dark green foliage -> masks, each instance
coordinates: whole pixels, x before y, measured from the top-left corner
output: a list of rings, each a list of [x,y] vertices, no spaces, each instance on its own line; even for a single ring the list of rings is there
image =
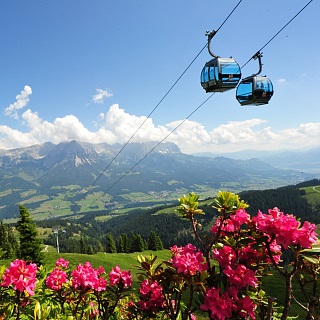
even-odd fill
[[[307,181],[297,184],[296,187],[299,188],[300,188],[312,186],[316,186],[320,185],[320,180],[318,179],[314,179],[312,180]]]
[[[108,233],[106,237],[106,252],[111,253],[116,253],[117,251],[117,250],[114,238],[112,234]]]
[[[94,252],[92,245],[88,245],[87,250],[87,252],[86,253],[91,255],[95,253]]]
[[[75,204],[77,205],[70,205],[70,210],[74,212],[77,212],[81,210],[81,205]]]
[[[148,241],[148,249],[153,251],[162,250],[163,248],[163,244],[159,236],[153,231],[151,231]]]
[[[129,239],[127,235],[127,234],[124,233],[120,235],[118,243],[118,252],[124,253],[128,253],[130,252],[130,248]]]
[[[38,233],[36,227],[36,225],[31,218],[29,213],[26,207],[19,205],[20,215],[17,224],[17,229],[19,233],[20,249],[20,258],[27,261],[31,261],[39,265],[41,264],[43,259],[42,250],[42,242],[38,237]]]
[[[10,258],[16,258],[20,256],[20,249],[19,242],[17,238],[14,234],[13,229],[11,226],[7,226],[8,235],[8,239],[9,243],[12,248],[12,257]]]
[[[316,210],[312,209],[312,207],[308,202],[306,198],[301,194],[301,190],[294,186],[281,187],[282,188],[259,191],[246,191],[239,194],[241,198],[245,201],[251,205],[247,210],[251,215],[255,216],[259,210],[267,214],[267,210],[272,208],[277,207],[282,211],[287,214],[292,214],[301,219],[302,222],[306,220],[315,223],[320,223],[320,212]]]
[[[130,239],[130,252],[141,252],[147,249],[147,245],[145,241],[143,239],[140,234],[136,234],[132,233]]]
[[[11,238],[10,236],[10,232],[12,236],[12,228],[9,226],[4,225],[2,221],[1,220],[0,227],[0,250],[4,252],[1,257],[1,258],[6,259],[12,259],[16,257],[16,252],[18,248],[17,249],[18,246],[17,241],[9,242],[13,240],[11,235]]]
[[[80,241],[80,253],[85,254],[87,253],[87,244],[83,236],[82,238],[81,236]]]

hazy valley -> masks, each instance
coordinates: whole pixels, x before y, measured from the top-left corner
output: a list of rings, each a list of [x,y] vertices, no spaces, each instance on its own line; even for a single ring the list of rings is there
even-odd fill
[[[319,163],[319,149],[313,149],[308,152],[295,153],[265,154],[261,157],[264,161],[254,157],[247,159],[240,155],[220,156],[215,157],[183,154],[175,144],[167,142],[160,145],[156,142],[142,143],[130,143],[123,149],[123,145],[93,144],[72,141],[58,144],[47,143],[19,149],[7,150],[0,150],[0,218],[10,219],[18,215],[17,204],[23,204],[29,209],[35,219],[44,219],[106,210],[115,212],[136,207],[149,207],[174,203],[185,193],[192,191],[199,193],[203,198],[213,196],[218,189],[237,192],[245,190],[261,190],[294,184],[319,177],[319,171],[315,170]]]

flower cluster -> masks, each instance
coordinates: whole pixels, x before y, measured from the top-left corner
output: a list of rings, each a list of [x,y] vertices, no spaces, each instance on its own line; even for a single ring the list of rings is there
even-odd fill
[[[64,269],[68,268],[69,264],[69,261],[66,260],[61,257],[62,258],[57,259],[56,264],[55,264],[57,268],[61,268]]]
[[[45,317],[55,319],[62,313],[67,318],[106,319],[114,318],[121,319],[144,319],[157,317],[175,319],[195,319],[194,312],[200,304],[200,310],[207,312],[211,320],[242,319],[256,319],[268,312],[267,318],[271,318],[273,310],[269,305],[263,291],[258,287],[266,269],[270,265],[286,278],[285,301],[282,318],[286,319],[289,313],[290,301],[292,297],[292,279],[305,269],[307,275],[316,276],[320,271],[319,258],[305,257],[301,254],[305,248],[310,248],[317,240],[314,224],[305,221],[303,225],[292,215],[286,215],[277,208],[270,209],[266,215],[259,211],[257,216],[253,218],[245,211],[246,205],[232,194],[222,192],[215,202],[215,207],[221,214],[210,230],[214,235],[207,235],[203,241],[196,231],[196,223],[193,218],[198,197],[184,198],[183,214],[193,222],[193,229],[205,253],[205,259],[202,252],[192,244],[179,247],[175,245],[170,248],[171,256],[170,260],[158,263],[153,255],[137,257],[140,264],[138,277],[140,281],[139,298],[134,296],[126,296],[125,291],[132,286],[131,271],[121,270],[118,264],[110,271],[108,284],[103,267],[93,268],[90,262],[78,265],[74,270],[69,270],[69,261],[59,258],[56,262],[55,267],[45,280],[36,278],[37,265],[20,260],[13,261],[3,275],[2,287],[13,286],[14,292],[11,287],[6,294],[7,307],[0,306],[0,319],[2,314],[17,313],[17,318],[28,308],[30,315],[35,318]],[[291,249],[295,252],[291,262],[293,267],[283,272],[279,265],[283,249]],[[37,297],[36,283],[47,285],[41,287]],[[44,272],[39,267],[39,276]],[[213,257],[215,265],[211,267]],[[12,303],[17,305],[12,308]],[[268,304],[268,310],[264,307]],[[308,315],[311,320],[311,312]]]
[[[228,291],[221,293],[220,288],[216,288],[212,287],[207,289],[204,303],[200,306],[200,310],[208,311],[211,319],[218,320],[222,320],[240,317],[247,320],[249,316],[252,320],[256,320],[255,313],[256,306],[251,299],[247,295],[243,298],[239,298],[237,290],[232,286]]]
[[[64,283],[67,283],[68,279],[67,272],[63,269],[67,269],[69,264],[69,261],[62,259],[64,258],[60,258],[56,261],[54,270],[49,274],[45,282],[47,287],[52,290],[60,290],[63,286]]]
[[[256,287],[258,283],[256,276],[256,272],[249,268],[250,263],[243,264],[238,257],[242,256],[242,260],[246,262],[242,250],[236,250],[229,246],[225,245],[220,249],[213,249],[213,257],[218,261],[223,273],[228,281],[229,285],[226,291],[221,294],[220,289],[212,288],[207,289],[204,303],[201,307],[202,310],[209,311],[212,319],[223,320],[229,318],[233,315],[244,316],[250,315],[252,319],[255,319],[254,314],[255,305],[249,297],[242,298],[241,290],[247,287]],[[251,258],[252,251],[248,252],[246,251],[247,256]]]
[[[67,274],[65,271],[58,269],[60,268],[55,268],[48,276],[46,280],[46,286],[50,289],[55,290],[59,290],[62,288],[63,284],[67,282]]]
[[[232,213],[228,219],[224,219],[221,217],[218,218],[215,223],[211,228],[210,231],[215,234],[216,234],[220,231],[220,236],[224,236],[231,233],[239,232],[242,225],[247,224],[250,220],[250,215],[243,209],[237,209],[233,215]]]
[[[139,291],[140,293],[140,301],[137,303],[140,309],[144,311],[150,311],[154,313],[155,313],[164,307],[164,296],[162,290],[162,288],[157,281],[151,281],[147,279],[145,279],[145,280],[141,282]]]
[[[308,222],[309,221],[304,222],[303,226],[300,228],[300,222],[292,215],[285,214],[277,208],[273,208],[268,210],[268,214],[263,214],[260,210],[256,217],[252,218],[252,220],[255,224],[256,228],[260,231],[270,235],[272,238],[276,239],[277,243],[281,245],[286,249],[291,245],[299,245],[303,248],[311,248],[311,245],[315,243],[317,239],[317,234],[315,233],[316,225]]]
[[[203,255],[201,251],[191,244],[188,244],[184,247],[177,247],[176,245],[170,248],[173,257],[168,261],[171,262],[173,267],[177,270],[177,273],[187,275],[194,276],[197,272],[201,272],[207,270],[207,265],[204,259]]]
[[[113,268],[111,272],[109,274],[110,281],[110,285],[112,286],[119,283],[120,284],[125,288],[128,288],[132,286],[132,278],[131,273],[132,272],[124,270],[122,272],[120,268],[117,264],[117,266]]]
[[[10,263],[10,267],[6,270],[3,276],[3,281],[1,286],[8,286],[13,285],[15,290],[22,292],[25,290],[29,295],[34,295],[34,292],[36,285],[37,278],[36,277],[37,268],[36,264],[32,263],[27,264],[24,260],[17,259]]]
[[[73,270],[71,274],[72,278],[72,286],[76,289],[78,288],[82,290],[91,289],[92,289],[99,292],[102,291],[106,290],[107,281],[101,276],[100,275],[105,272],[103,268],[101,266],[97,269],[93,268],[90,262],[87,262],[83,265],[79,264],[76,269],[77,270]]]

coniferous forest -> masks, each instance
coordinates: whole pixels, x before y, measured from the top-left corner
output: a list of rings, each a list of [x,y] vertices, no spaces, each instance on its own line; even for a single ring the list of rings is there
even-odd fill
[[[182,219],[175,211],[176,206],[172,205],[142,210],[143,209],[134,209],[128,214],[117,216],[105,221],[100,221],[96,218],[104,213],[89,213],[78,219],[52,219],[37,221],[36,226],[44,228],[52,228],[55,232],[47,231],[47,235],[44,240],[44,245],[50,245],[56,247],[56,231],[59,232],[59,252],[81,253],[92,254],[99,252],[108,252],[112,253],[119,252],[140,252],[147,249],[156,250],[169,247],[175,244],[184,245],[194,241],[189,221]],[[277,207],[283,212],[297,216],[302,222],[307,220],[316,224],[320,223],[320,205],[312,206],[305,195],[304,187],[319,185],[319,180],[316,179],[296,185],[267,190],[252,190],[239,193],[240,198],[247,202],[250,206],[247,210],[253,217],[259,210],[266,213],[268,209]],[[15,225],[0,224],[0,248],[5,253],[1,258],[10,258],[19,257],[20,249],[13,232]],[[200,206],[204,213],[199,219],[202,226],[201,232],[206,233],[210,227],[217,214],[210,203],[210,199],[206,199]]]

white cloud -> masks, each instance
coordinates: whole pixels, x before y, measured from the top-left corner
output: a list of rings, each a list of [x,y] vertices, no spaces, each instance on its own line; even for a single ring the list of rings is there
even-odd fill
[[[17,110],[21,109],[25,107],[29,101],[29,95],[33,94],[32,93],[32,90],[30,86],[26,85],[19,95],[16,96],[16,101],[4,110],[4,114],[13,118],[18,119],[18,115]]]
[[[277,79],[276,82],[278,85],[285,85],[287,82],[288,81],[284,78],[279,78],[281,79]]]
[[[223,124],[212,130],[210,134],[211,140],[217,144],[228,144],[241,143],[245,141],[252,143],[258,142],[257,141],[256,131],[255,133],[252,128],[265,122],[260,119],[250,119],[252,120],[247,120],[240,122],[230,122],[227,124]]]
[[[274,150],[278,149],[299,148],[309,146],[319,145],[320,123],[305,123],[295,128],[291,128],[276,132],[265,120],[255,118],[243,121],[232,121],[218,126],[209,131],[199,122],[187,120],[179,120],[166,124],[156,126],[151,118],[129,114],[114,103],[106,114],[100,113],[97,118],[96,131],[90,131],[73,115],[67,115],[61,118],[57,118],[52,122],[41,119],[38,114],[28,109],[22,115],[24,128],[24,132],[0,124],[0,149],[7,149],[26,146],[49,141],[57,143],[74,139],[85,142],[98,143],[105,142],[110,144],[117,143],[125,143],[134,136],[132,141],[160,141],[164,139],[176,143],[184,153],[191,153],[208,151],[215,152],[228,152],[246,149]]]
[[[108,98],[114,95],[107,89],[106,90],[100,89],[96,89],[97,93],[92,97],[92,102],[101,104],[103,103],[105,98]]]

